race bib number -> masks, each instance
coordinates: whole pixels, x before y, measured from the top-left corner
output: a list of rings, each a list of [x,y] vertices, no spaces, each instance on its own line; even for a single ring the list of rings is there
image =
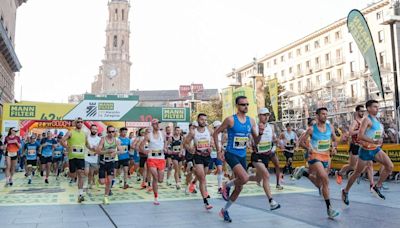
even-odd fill
[[[265,142],[260,142],[258,145],[258,152],[261,153],[269,152],[272,148],[272,142],[264,141]]]
[[[122,150],[126,152],[127,150],[128,152],[128,146],[124,145],[121,145]]]
[[[180,152],[181,151],[181,147],[179,146],[173,146],[172,149],[174,152]]]
[[[234,137],[234,148],[237,149],[246,149],[247,145],[248,137],[241,137],[238,136]]]
[[[17,156],[17,152],[8,152],[8,156],[10,157],[14,157]]]
[[[378,140],[382,138],[382,131],[375,131],[375,133],[373,139]]]
[[[197,150],[202,151],[202,150],[206,150],[210,147],[210,143],[208,139],[200,139],[199,141],[198,139],[197,146]]]
[[[31,149],[33,150],[28,150],[28,155],[35,155],[36,154],[36,150]]]
[[[84,150],[82,146],[72,146],[72,153],[75,154],[80,154],[84,153]]]
[[[214,150],[213,150],[210,155],[212,159],[213,158],[217,158],[217,152]]]
[[[57,156],[61,156],[61,151],[54,151],[54,155]]]
[[[319,139],[318,144],[317,150],[320,151],[325,151],[329,150],[331,141],[329,140],[320,140]]]

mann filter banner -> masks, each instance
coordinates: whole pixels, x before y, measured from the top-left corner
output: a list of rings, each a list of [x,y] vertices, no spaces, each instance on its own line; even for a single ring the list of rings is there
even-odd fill
[[[277,122],[278,118],[278,81],[277,79],[273,79],[268,82],[268,86],[270,98],[272,108],[274,113],[275,119]]]
[[[239,87],[233,91],[233,97],[232,104],[236,103],[235,102],[236,97],[241,96],[246,96],[249,104],[248,111],[247,115],[253,118],[256,118],[257,116],[257,105],[253,88],[249,87]]]
[[[374,44],[370,30],[366,20],[362,14],[359,10],[354,9],[348,14],[347,21],[347,26],[357,45],[366,62],[371,73],[371,77],[376,84],[379,89],[382,98],[384,98],[384,95],[381,77]]]
[[[234,110],[233,101],[233,88],[231,87],[229,87],[222,90],[222,96],[223,114],[222,119],[224,119],[229,116],[233,115]]]

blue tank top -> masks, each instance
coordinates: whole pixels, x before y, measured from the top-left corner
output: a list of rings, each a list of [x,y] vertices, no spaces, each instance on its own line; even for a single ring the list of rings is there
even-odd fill
[[[118,159],[121,160],[129,159],[130,142],[130,139],[129,138],[125,138],[119,137],[119,139],[121,142],[121,146],[125,152],[121,154],[118,155]]]
[[[61,158],[63,156],[64,148],[64,147],[58,144],[55,148],[54,151],[54,158]]]
[[[249,137],[250,132],[251,134],[251,124],[250,119],[247,115],[245,123],[241,123],[238,118],[236,114],[234,115],[233,116],[234,121],[234,125],[232,128],[228,128],[228,135],[227,152],[231,153],[240,157],[244,157],[246,156],[246,152],[247,144]]]
[[[329,153],[330,148],[331,144],[331,138],[332,132],[330,124],[326,123],[326,131],[324,132],[320,132],[316,124],[313,125],[313,131],[312,136],[310,141],[311,147],[312,145],[313,152],[320,153]]]
[[[368,117],[371,121],[372,122],[372,126],[366,130],[365,135],[370,138],[374,140],[378,140],[382,139],[383,133],[383,128],[381,123],[375,118],[369,115],[368,116]]]
[[[53,154],[53,150],[52,148],[53,144],[57,144],[57,142],[53,139],[45,139],[43,143],[42,144],[42,156],[47,157],[51,157]]]
[[[25,145],[26,151],[26,159],[29,160],[35,160],[37,159],[37,155],[38,149],[39,147],[37,143],[29,143]]]

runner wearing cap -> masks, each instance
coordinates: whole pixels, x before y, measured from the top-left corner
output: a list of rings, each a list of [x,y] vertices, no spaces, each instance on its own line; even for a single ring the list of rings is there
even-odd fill
[[[32,182],[32,175],[33,169],[36,169],[38,156],[37,157],[40,145],[36,142],[36,138],[35,135],[31,135],[33,136],[30,136],[29,140],[24,146],[25,155],[26,155],[27,168],[28,184],[31,184]]]
[[[255,175],[250,178],[246,170],[246,149],[250,134],[252,135],[256,144],[260,141],[262,134],[257,134],[257,132],[264,132],[263,125],[259,125],[259,130],[257,131],[255,120],[247,116],[249,103],[246,96],[238,96],[235,100],[237,110],[237,114],[226,118],[220,127],[215,130],[213,135],[214,141],[218,142],[218,134],[222,132],[226,129],[228,130],[228,142],[226,152],[223,153],[222,148],[216,143],[219,158],[226,161],[231,168],[236,178],[222,185],[222,196],[227,202],[224,208],[221,209],[220,216],[227,222],[232,222],[228,212],[228,210],[237,199],[245,184],[250,180],[256,179]],[[230,188],[234,186],[236,187],[230,196]]]
[[[213,149],[210,156],[211,156],[211,160],[209,166],[209,170],[212,170],[214,165],[215,164],[217,172],[218,191],[219,194],[221,194],[222,185],[223,175],[223,171],[222,166],[223,164],[221,160],[219,158],[218,160],[217,151],[214,149]],[[223,144],[222,139],[223,141],[223,133],[219,133],[221,134],[218,134],[218,143],[221,148]],[[217,120],[218,121],[214,121],[213,124],[214,130],[223,124],[221,122]]]
[[[258,114],[260,129],[264,129],[264,131],[258,134],[262,136],[258,143],[253,143],[253,152],[251,156],[251,160],[253,165],[256,169],[257,182],[263,181],[263,187],[268,199],[270,205],[270,209],[273,210],[280,208],[280,204],[273,200],[271,190],[269,184],[269,179],[268,164],[270,160],[274,162],[275,168],[277,170],[279,170],[279,163],[277,167],[275,164],[279,162],[275,153],[277,140],[276,138],[274,126],[268,123],[270,113],[267,108],[261,108],[258,112]],[[279,185],[279,174],[276,179],[278,180],[277,185]]]
[[[165,138],[160,130],[159,125],[160,122],[156,119],[153,119],[151,122],[153,132],[146,134],[144,139],[140,145],[140,149],[145,152],[148,156],[147,163],[149,170],[153,178],[152,184],[154,195],[154,205],[159,205],[158,196],[158,184],[163,182],[164,175],[164,171],[166,163],[164,153],[166,150],[167,142],[166,144]],[[145,150],[146,143],[148,143],[148,150]]]
[[[6,149],[5,157],[6,159],[6,185],[4,186],[12,186],[13,184],[12,178],[15,172],[16,168],[17,161],[18,155],[18,151],[21,146],[21,142],[19,137],[15,134],[19,131],[15,128],[11,127],[8,132],[8,134],[5,139],[4,142],[4,146]]]
[[[83,187],[84,183],[83,176],[84,178],[85,162],[85,156],[86,136],[82,129],[83,125],[83,121],[80,117],[75,120],[75,129],[68,131],[61,141],[62,145],[67,148],[68,153],[69,165],[69,169],[70,177],[74,179],[77,178],[78,180],[78,202],[80,203],[84,201],[84,191]]]
[[[185,139],[185,147],[187,151],[193,155],[194,160],[195,172],[196,176],[199,181],[200,191],[203,198],[203,202],[207,211],[213,208],[212,205],[209,204],[208,199],[209,196],[206,187],[206,175],[208,171],[209,164],[211,160],[211,156],[210,156],[212,149],[214,143],[213,143],[211,135],[207,127],[207,114],[201,113],[197,115],[198,128],[193,131],[189,132],[188,136]],[[193,147],[191,144],[192,139],[194,142]]]

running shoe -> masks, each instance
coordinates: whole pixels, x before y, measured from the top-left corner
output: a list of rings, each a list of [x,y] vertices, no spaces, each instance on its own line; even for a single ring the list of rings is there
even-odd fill
[[[222,190],[222,196],[225,201],[228,201],[230,196],[230,187],[227,186],[226,183],[224,183],[221,190]]]
[[[385,200],[385,196],[381,194],[380,190],[379,189],[375,184],[372,189],[372,193],[378,198],[384,200]]]
[[[167,186],[171,186],[172,184],[170,180],[168,178],[166,182]]]
[[[111,196],[113,195],[112,190],[111,192],[111,188],[108,195]]]
[[[32,182],[32,180],[30,178],[28,181],[28,184],[31,184]]]
[[[129,185],[128,184],[124,184],[123,189],[125,189],[129,188]]]
[[[103,204],[105,205],[109,205],[110,204],[108,196],[105,196],[103,200]]]
[[[279,203],[278,204],[275,200],[271,200],[270,205],[270,210],[275,210],[280,208],[281,207]]]
[[[181,186],[178,184],[176,184],[176,189],[179,190],[181,189]]]
[[[329,219],[333,219],[338,216],[339,216],[340,213],[339,212],[335,210],[330,206],[328,210],[327,211],[327,212]]]
[[[214,207],[212,205],[208,204],[204,204],[205,208],[207,211],[212,209]]]
[[[387,184],[385,183],[383,183],[381,188],[384,190],[389,190],[389,188]]]
[[[192,193],[194,192],[196,187],[195,184],[191,183],[189,185],[189,192]]]
[[[48,184],[49,184],[49,183],[48,179],[45,179],[45,183]]]
[[[142,182],[140,187],[142,188],[140,189],[145,189],[147,186],[145,182]]]
[[[283,190],[284,189],[283,186],[282,186],[278,184],[277,186],[276,184],[276,189],[279,190]]]
[[[305,170],[305,166],[300,166],[302,167],[296,167],[293,173],[293,177],[297,180],[298,180],[302,177]]]
[[[342,197],[341,195],[343,203],[348,206],[349,204],[348,193],[345,192],[343,188],[341,191],[342,195],[341,193]]]
[[[80,203],[84,201],[84,196],[83,195],[79,195],[78,199],[78,203]]]
[[[218,189],[218,194],[222,194],[222,188],[220,186]]]
[[[221,217],[223,218],[225,222],[227,222],[231,223],[232,221],[232,220],[229,215],[228,211],[227,211],[222,208],[220,212],[219,213],[220,217]]]
[[[160,205],[159,200],[158,202],[158,198],[155,198],[153,204],[157,206]]]
[[[13,184],[12,180],[11,182],[10,180],[9,185],[12,186]]]
[[[337,184],[341,185],[343,180],[342,175],[338,172],[340,171],[336,171],[335,173],[336,181]]]

